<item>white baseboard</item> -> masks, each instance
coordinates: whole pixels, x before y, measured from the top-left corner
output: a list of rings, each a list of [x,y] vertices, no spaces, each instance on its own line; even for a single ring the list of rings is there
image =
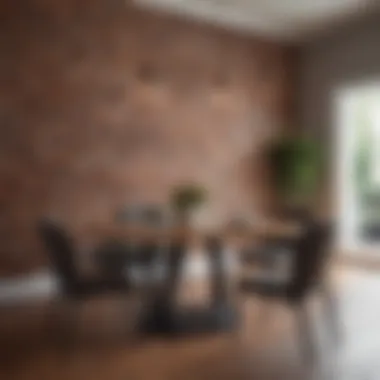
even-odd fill
[[[15,277],[15,278],[0,280],[0,305],[3,305],[33,301],[50,297],[57,293],[57,282],[55,276],[48,271],[41,271],[28,275]]]

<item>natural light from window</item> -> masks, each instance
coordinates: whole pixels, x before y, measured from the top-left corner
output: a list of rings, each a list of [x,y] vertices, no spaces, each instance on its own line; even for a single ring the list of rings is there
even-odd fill
[[[341,249],[349,251],[360,251],[365,250],[371,253],[374,248],[378,250],[380,246],[380,82],[363,85],[359,85],[341,88],[336,94],[336,120],[337,170],[336,181],[339,228],[338,241]]]

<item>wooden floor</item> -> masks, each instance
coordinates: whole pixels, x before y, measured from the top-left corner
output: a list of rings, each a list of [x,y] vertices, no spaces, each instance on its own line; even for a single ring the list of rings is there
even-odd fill
[[[119,300],[104,299],[87,304],[83,311],[80,334],[74,340],[68,339],[66,344],[57,343],[53,334],[47,330],[44,316],[47,309],[44,304],[2,308],[0,316],[0,380],[7,380],[104,380],[187,380],[220,379],[243,380],[247,379],[270,380],[326,379],[341,380],[380,380],[380,293],[380,275],[362,271],[340,271],[337,286],[344,338],[338,350],[333,349],[319,320],[318,303],[312,303],[316,345],[320,353],[319,360],[314,368],[303,360],[299,336],[291,314],[287,308],[281,305],[263,304],[254,300],[247,301],[239,300],[242,313],[242,327],[238,332],[205,337],[197,337],[175,340],[146,339],[139,335],[133,328],[140,303],[137,297],[129,299],[130,316],[127,323],[122,313],[126,305]],[[68,332],[59,336],[69,337]]]

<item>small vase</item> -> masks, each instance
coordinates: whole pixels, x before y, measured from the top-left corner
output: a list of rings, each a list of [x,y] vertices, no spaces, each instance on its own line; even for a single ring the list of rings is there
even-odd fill
[[[182,227],[185,228],[194,229],[198,229],[202,227],[204,223],[204,216],[202,213],[202,209],[194,208],[195,209],[188,210],[185,212],[179,213],[177,216],[177,224]]]

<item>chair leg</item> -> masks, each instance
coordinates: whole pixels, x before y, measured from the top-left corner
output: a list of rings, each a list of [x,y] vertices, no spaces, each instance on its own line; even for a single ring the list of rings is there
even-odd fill
[[[306,301],[303,302],[294,306],[294,311],[296,320],[298,337],[299,343],[299,347],[302,358],[306,365],[310,365],[315,363],[316,355],[316,343],[314,337],[313,324],[309,314]]]

